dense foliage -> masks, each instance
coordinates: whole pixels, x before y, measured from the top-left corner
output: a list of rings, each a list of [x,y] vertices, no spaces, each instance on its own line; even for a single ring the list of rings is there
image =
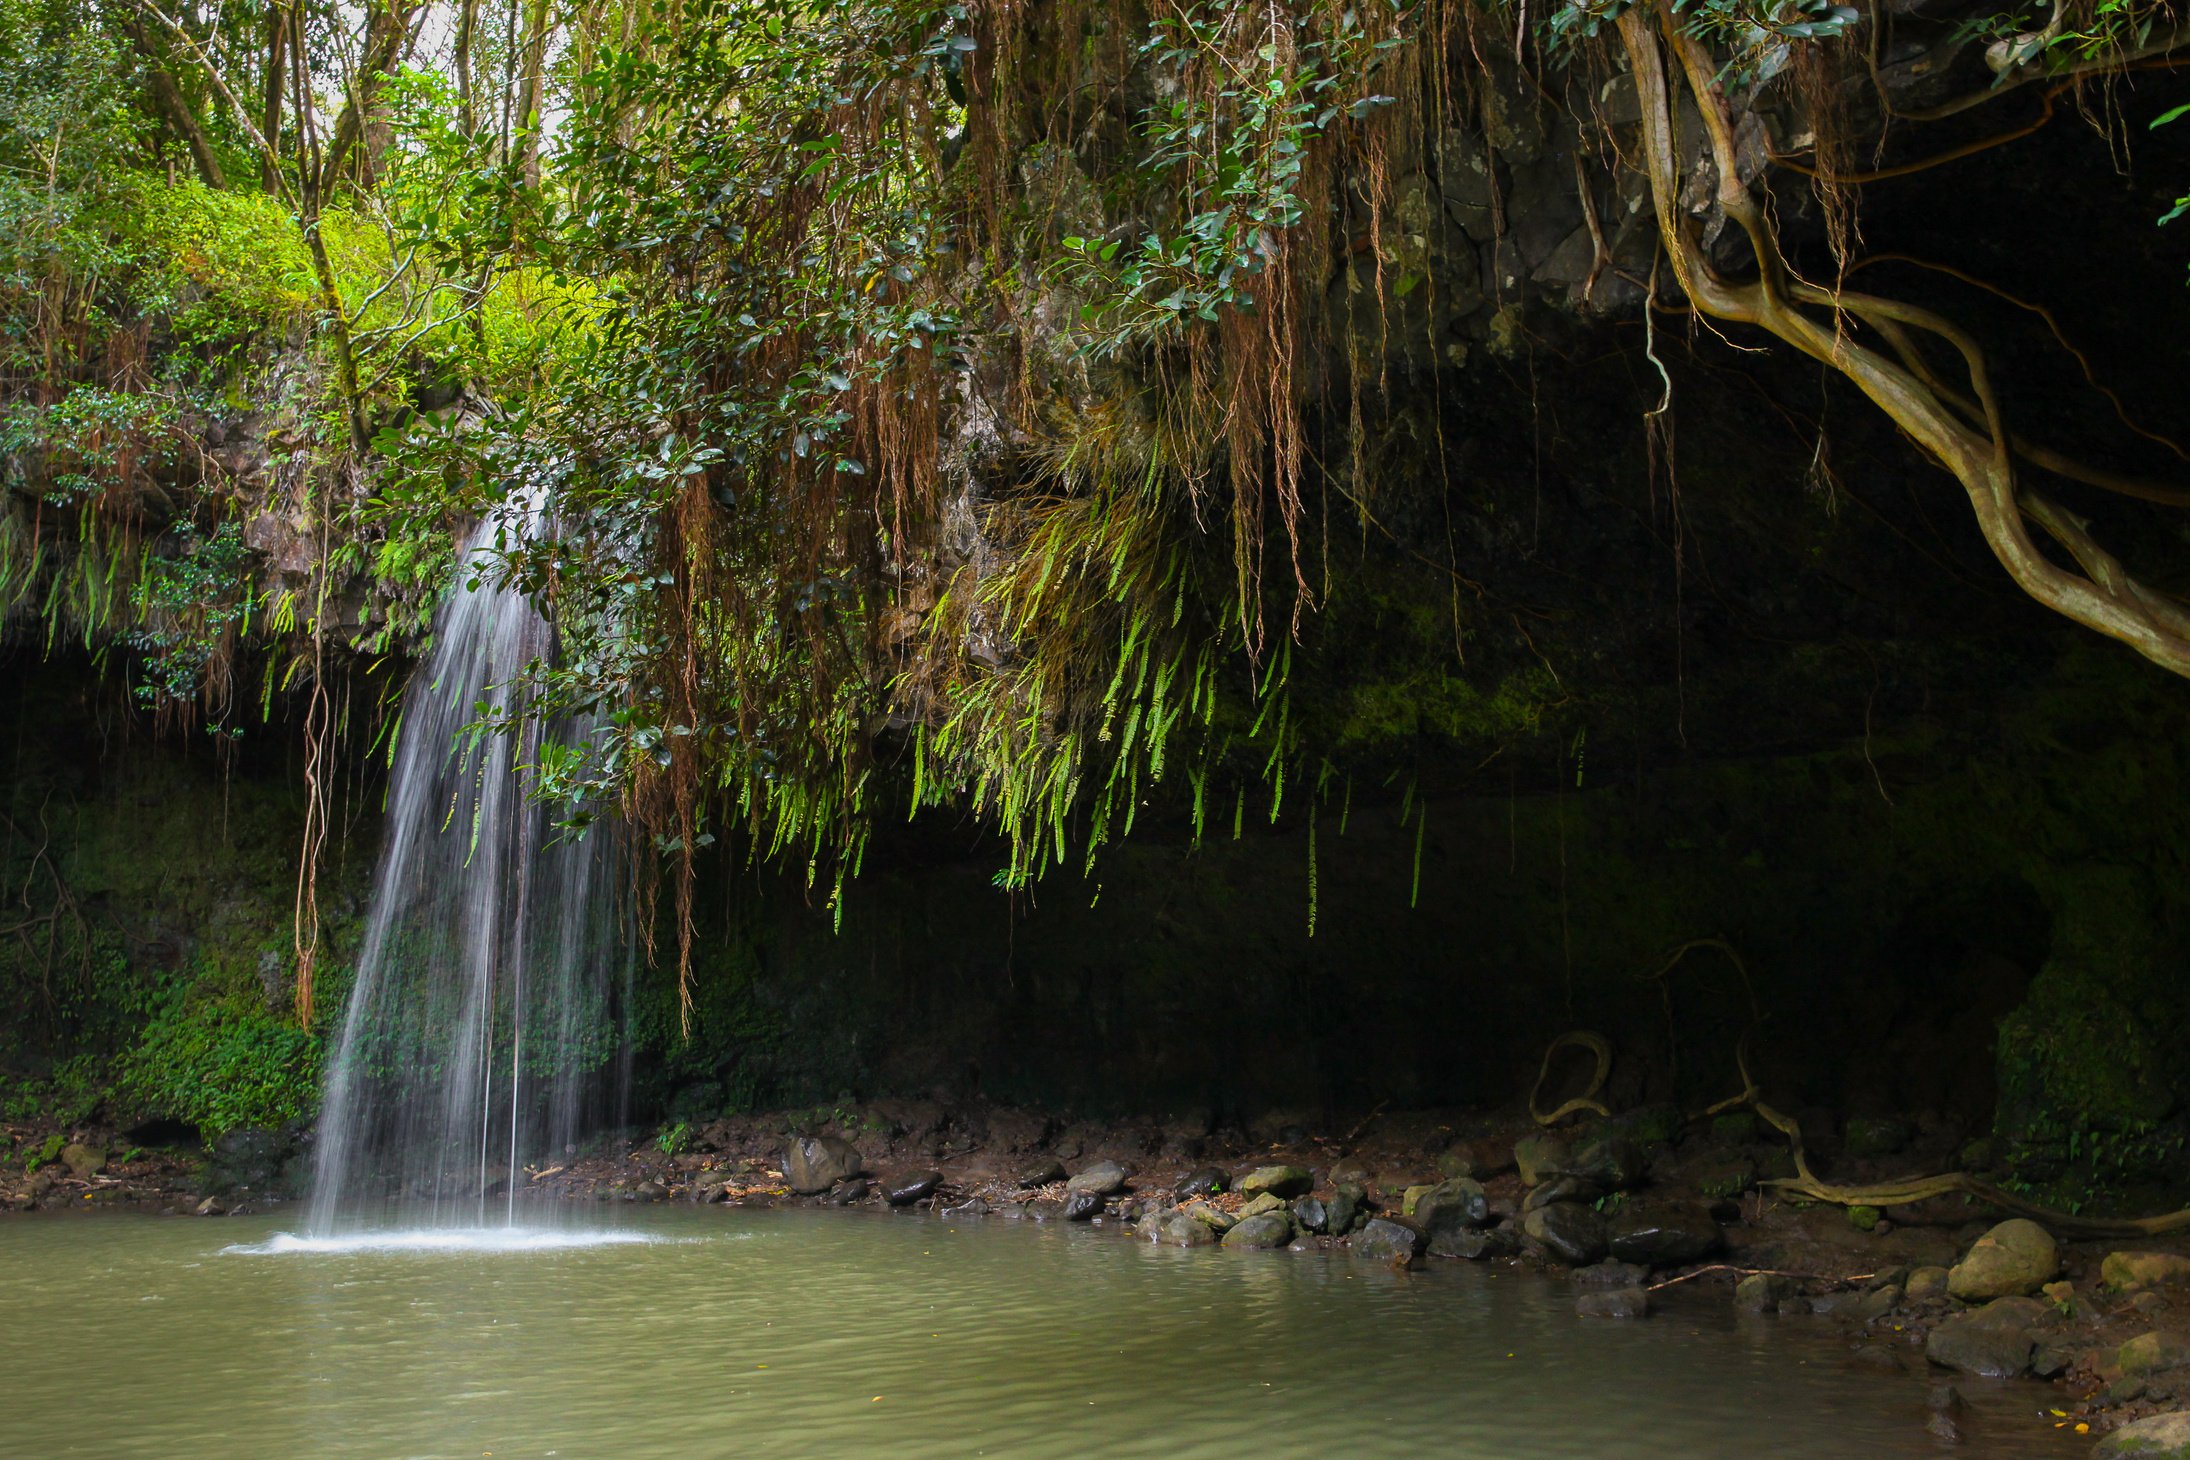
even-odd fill
[[[2101,548],[2089,524],[2009,476],[2010,437],[1976,356],[1959,385],[1918,336],[1960,348],[1952,325],[1892,301],[1809,283],[1782,252],[1742,125],[1782,101],[1808,120],[1809,163],[1776,158],[1821,200],[1842,269],[1859,185],[1842,94],[1874,62],[1880,19],[1820,0],[1495,9],[1449,0],[1095,6],[878,0],[630,0],[557,9],[540,0],[379,0],[357,13],[281,0],[171,13],[150,0],[4,0],[0,89],[0,602],[16,632],[123,653],[145,698],[231,735],[282,699],[314,744],[296,955],[308,1018],[326,745],[386,733],[381,653],[419,645],[462,526],[504,501],[545,505],[540,530],[501,543],[500,566],[552,608],[562,639],[529,704],[601,727],[535,769],[577,822],[613,806],[645,831],[676,896],[688,965],[694,857],[717,840],[841,889],[878,817],[951,807],[1001,831],[1012,884],[1126,835],[1161,781],[1195,833],[1351,797],[1352,774],[1410,774],[1363,726],[1409,724],[1449,740],[1533,733],[1566,692],[1518,622],[1469,608],[1480,588],[1407,545],[1452,608],[1413,630],[1452,659],[1430,694],[1296,696],[1295,652],[1351,588],[1332,546],[1390,537],[1364,428],[1422,303],[1447,288],[1393,179],[1496,111],[1513,77],[1631,98],[1634,116],[1577,115],[1601,167],[1634,160],[1661,234],[1626,306],[1746,322],[1843,373],[1964,482],[1994,551],[2034,596],[2176,668],[2190,662],[2182,610]],[[2150,0],[1966,13],[1992,71],[1958,110],[2171,61],[2182,22]],[[1749,245],[1746,259],[1694,235],[1697,213]],[[1696,116],[1708,159],[1675,135]],[[1616,261],[1600,235],[1590,288]]]

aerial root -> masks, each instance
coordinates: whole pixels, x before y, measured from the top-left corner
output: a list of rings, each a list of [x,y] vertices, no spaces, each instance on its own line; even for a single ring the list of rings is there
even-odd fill
[[[1548,1128],[1577,1113],[1590,1112],[1609,1119],[1610,1108],[1596,1098],[1607,1084],[1613,1061],[1613,1050],[1608,1040],[1593,1031],[1571,1030],[1556,1037],[1547,1048],[1530,1099],[1530,1112],[1537,1125]],[[1544,1085],[1550,1074],[1554,1060],[1562,1049],[1578,1046],[1591,1052],[1595,1062],[1591,1078],[1584,1092],[1547,1113],[1542,1110],[1540,1103]]]

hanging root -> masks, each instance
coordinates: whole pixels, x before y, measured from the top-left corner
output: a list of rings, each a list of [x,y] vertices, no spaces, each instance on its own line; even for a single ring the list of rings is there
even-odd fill
[[[1693,1124],[1745,1106],[1787,1138],[1797,1175],[1760,1182],[1759,1186],[1781,1197],[1843,1207],[1867,1206],[1881,1209],[1914,1204],[1942,1196],[1964,1195],[2013,1215],[2029,1218],[2066,1237],[2098,1239],[2153,1237],[2190,1230],[2190,1208],[2148,1217],[2115,1219],[2084,1216],[2024,1199],[1965,1173],[1907,1177],[1861,1186],[1838,1185],[1821,1180],[1811,1169],[1799,1124],[1764,1101],[1749,1064],[1747,1034],[1736,1050],[1736,1066],[1742,1082],[1741,1093],[1713,1104],[1689,1119]],[[1596,1098],[1608,1079],[1614,1055],[1609,1041],[1592,1031],[1574,1030],[1560,1035],[1547,1047],[1530,1099],[1530,1113],[1539,1126],[1550,1127],[1584,1110],[1609,1118],[1610,1109]],[[1567,1047],[1587,1048],[1596,1060],[1592,1078],[1583,1094],[1546,1113],[1539,1104],[1556,1055]]]
[[[1900,1178],[1864,1186],[1843,1186],[1822,1181],[1810,1168],[1799,1124],[1765,1102],[1749,1067],[1746,1037],[1736,1055],[1743,1093],[1711,1107],[1708,1115],[1746,1106],[1787,1138],[1797,1176],[1763,1181],[1759,1185],[1781,1196],[1843,1207],[1866,1206],[1882,1209],[1913,1204],[1937,1197],[1961,1194],[2017,1216],[2032,1219],[2061,1235],[2084,1238],[2128,1238],[2157,1236],[2190,1228],[2190,1209],[2137,1219],[2109,1219],[2084,1216],[2026,1200],[1965,1173]]]
[[[1608,1118],[1612,1111],[1597,1098],[1608,1080],[1613,1060],[1612,1046],[1603,1036],[1587,1030],[1572,1030],[1557,1036],[1546,1049],[1537,1079],[1530,1095],[1530,1112],[1537,1124],[1548,1128],[1577,1113],[1589,1112]],[[1583,1093],[1547,1113],[1541,1109],[1540,1100],[1555,1058],[1561,1050],[1569,1047],[1588,1049],[1596,1062],[1591,1078]]]

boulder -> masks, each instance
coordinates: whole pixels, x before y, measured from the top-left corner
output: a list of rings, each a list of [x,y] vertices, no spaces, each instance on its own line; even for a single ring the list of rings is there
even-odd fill
[[[1062,1163],[1054,1159],[1049,1159],[1030,1166],[1021,1173],[1017,1184],[1023,1189],[1037,1188],[1065,1180],[1067,1173]]]
[[[986,1217],[992,1213],[992,1207],[982,1198],[975,1196],[956,1206],[943,1207],[939,1211],[939,1215],[946,1219],[966,1219]]]
[[[1108,1199],[1102,1192],[1084,1191],[1071,1191],[1065,1201],[1063,1213],[1064,1219],[1069,1222],[1083,1222],[1092,1220],[1104,1211]]]
[[[1926,1340],[1925,1356],[1934,1363],[1975,1377],[2012,1378],[2028,1370],[2036,1344],[2034,1325],[2045,1317],[2045,1306],[2027,1298],[2011,1297],[1997,1300],[1979,1309],[1951,1319],[1935,1328]]]
[[[1242,1193],[1252,1196],[1265,1193],[1284,1199],[1305,1195],[1313,1188],[1313,1176],[1307,1171],[1296,1166],[1277,1165],[1258,1168],[1242,1179],[1238,1188]]]
[[[1569,1153],[1565,1142],[1554,1136],[1540,1134],[1525,1137],[1515,1144],[1513,1156],[1522,1184],[1532,1187],[1539,1185],[1565,1166]]]
[[[1182,1199],[1198,1196],[1207,1196],[1224,1192],[1228,1187],[1228,1174],[1219,1167],[1205,1166],[1194,1171],[1180,1180],[1173,1188],[1174,1195]]]
[[[1905,1285],[1905,1297],[1912,1303],[1930,1302],[1946,1298],[1949,1274],[1946,1268],[1935,1266],[1917,1267],[1909,1276]]]
[[[1208,1224],[1184,1212],[1173,1212],[1158,1219],[1152,1240],[1168,1245],[1187,1247],[1214,1245],[1219,1241],[1218,1232]]]
[[[786,1147],[784,1161],[787,1183],[794,1193],[805,1195],[817,1194],[860,1173],[861,1165],[859,1153],[851,1143],[837,1136],[796,1136]]]
[[[1528,1192],[1522,1203],[1523,1213],[1558,1202],[1596,1203],[1607,1194],[1605,1188],[1586,1178],[1573,1175],[1562,1175],[1554,1178]]]
[[[926,1170],[901,1174],[886,1180],[880,1185],[885,1202],[892,1206],[907,1206],[933,1195],[940,1188],[943,1178],[939,1171]]]
[[[1624,1207],[1609,1223],[1609,1249],[1615,1258],[1649,1267],[1677,1266],[1696,1262],[1720,1249],[1723,1244],[1722,1230],[1707,1210],[1697,1206],[1669,1203],[1639,1203]]]
[[[2154,1330],[2135,1337],[2122,1344],[2117,1352],[2117,1365],[2125,1376],[2145,1376],[2190,1367],[2190,1339],[2174,1331]]]
[[[1586,1266],[1602,1260],[1610,1248],[1604,1217],[1589,1207],[1573,1203],[1559,1203],[1539,1208],[1526,1214],[1523,1221],[1523,1233],[1542,1246],[1553,1259],[1568,1266]]]
[[[1289,1205],[1283,1200],[1267,1191],[1254,1197],[1239,1208],[1236,1215],[1241,1220],[1269,1213],[1286,1211]]]
[[[1961,1261],[1949,1271],[1948,1290],[1951,1295],[1966,1302],[1983,1302],[2000,1297],[2028,1295],[2056,1276],[2060,1265],[2059,1249],[2052,1235],[2032,1221],[2016,1218],[1998,1224],[1979,1239]]]
[[[1290,1210],[1297,1227],[1306,1232],[1321,1233],[1329,1231],[1329,1214],[1327,1204],[1317,1197],[1310,1196],[1297,1199],[1291,1204]]]
[[[1068,1179],[1068,1190],[1075,1193],[1087,1193],[1103,1196],[1113,1195],[1125,1188],[1129,1173],[1118,1162],[1105,1160],[1090,1164]]]
[[[1579,1316],[1620,1319],[1639,1319],[1647,1316],[1650,1310],[1650,1298],[1642,1287],[1622,1287],[1585,1291],[1576,1300],[1576,1310]]]
[[[1228,1232],[1240,1218],[1206,1202],[1195,1201],[1182,1208],[1184,1214],[1208,1226],[1217,1234]]]
[[[1518,1248],[1517,1240],[1509,1229],[1446,1228],[1428,1236],[1427,1249],[1432,1255],[1467,1260],[1483,1260],[1495,1257],[1511,1256]]]
[[[1576,1176],[1609,1191],[1627,1190],[1641,1184],[1647,1172],[1646,1158],[1641,1147],[1631,1139],[1620,1135],[1606,1135],[1591,1141],[1574,1152],[1556,1174]]]
[[[2142,1287],[2190,1285],[2190,1258],[2176,1253],[2145,1251],[2118,1251],[2108,1255],[2101,1264],[2101,1279],[2105,1286],[2115,1289]]]
[[[65,1146],[60,1154],[61,1162],[76,1180],[87,1181],[105,1168],[108,1152],[102,1147],[95,1147],[80,1143],[72,1143]]]
[[[828,1200],[833,1204],[840,1206],[855,1204],[865,1199],[870,1192],[870,1184],[865,1178],[855,1177],[843,1182],[828,1194]]]
[[[1377,1217],[1370,1220],[1353,1238],[1352,1249],[1356,1256],[1367,1260],[1410,1264],[1422,1254],[1426,1241],[1424,1233],[1412,1223],[1390,1217]]]
[[[1365,1203],[1365,1194],[1360,1186],[1352,1184],[1340,1184],[1324,1202],[1327,1218],[1325,1230],[1332,1236],[1342,1236],[1351,1231],[1360,1219]]]
[[[2095,1460],[2190,1460],[2190,1410],[2156,1415],[2127,1424],[2106,1437],[2093,1452]]]
[[[1568,1274],[1568,1280],[1577,1287],[1620,1288],[1645,1286],[1649,1274],[1646,1268],[1630,1263],[1609,1260],[1591,1266],[1573,1269]]]
[[[2028,1329],[2003,1329],[1973,1322],[1967,1318],[1956,1318],[1935,1328],[1926,1341],[1925,1354],[1932,1363],[1970,1375],[1991,1378],[2011,1378],[2026,1372],[2036,1343]]]
[[[1734,1292],[1734,1301],[1737,1308],[1752,1312],[1772,1312],[1795,1291],[1793,1281],[1779,1274],[1755,1273],[1744,1277],[1737,1282]]]
[[[1242,1218],[1223,1237],[1223,1245],[1242,1248],[1267,1249],[1284,1247],[1293,1239],[1291,1218],[1281,1209]]]
[[[1445,1181],[1417,1199],[1412,1215],[1432,1235],[1442,1227],[1482,1227],[1491,1221],[1486,1193],[1478,1181],[1462,1177]]]

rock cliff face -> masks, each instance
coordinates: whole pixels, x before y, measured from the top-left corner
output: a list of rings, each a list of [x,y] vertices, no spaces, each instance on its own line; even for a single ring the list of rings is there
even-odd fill
[[[706,870],[695,1038],[680,1041],[665,975],[646,972],[636,995],[644,1111],[947,1088],[1094,1109],[1172,1105],[1342,1109],[1511,1099],[1558,1031],[1592,1026],[1614,1040],[1622,1100],[1705,1103],[1731,1092],[1743,1034],[1792,1105],[1998,1132],[2041,1181],[2092,1160],[2071,1134],[2100,1122],[2120,1180],[2170,1148],[2184,1100],[2180,791],[2190,745],[2178,684],[2048,616],[2007,583],[1957,491],[1851,389],[1761,339],[1643,304],[1659,265],[1632,78],[1599,53],[1526,75],[1485,35],[1483,82],[1381,155],[1383,204],[1337,188],[1339,248],[1314,286],[1321,340],[1294,380],[1325,507],[1305,618],[1284,651],[1316,789],[1281,806],[1263,791],[1205,808],[1179,776],[1147,791],[1134,833],[1077,874],[1004,893],[983,831],[936,812],[881,837],[838,912],[814,909],[798,880]],[[225,761],[141,715],[85,660],[43,660],[43,629],[18,607],[4,709],[17,726],[3,870],[30,902],[0,951],[0,1065],[53,1091],[209,1124],[294,1114],[314,1050],[284,1046],[303,708],[265,692],[269,715]],[[1868,77],[1776,86],[1732,119],[1743,178],[1769,177],[1791,261],[1818,278],[1879,272],[1962,315],[1999,361],[2002,403],[2030,437],[2141,468],[2042,319],[1992,291],[2054,308],[2132,420],[2165,421],[2173,378],[2135,369],[2189,335],[2178,241],[2151,226],[2185,173],[2164,133],[2117,172],[2110,134],[2065,115],[2010,146],[1983,147],[1992,118],[1890,126],[1986,84],[1984,49],[1952,15],[1919,5],[1899,16]],[[1012,329],[972,330],[942,428],[941,564],[992,577],[1021,551],[989,510],[1026,489],[1031,420],[1096,419],[1157,385],[1136,362],[1092,359],[1065,338],[1084,301],[1056,277],[1029,275]],[[369,474],[316,474],[300,415],[301,343],[262,359],[255,396],[180,421],[191,448],[147,462],[131,505],[156,553],[189,499],[222,496],[267,602],[306,592],[322,559],[303,497],[382,491]],[[1150,222],[1100,176],[1099,154],[1019,118],[1009,166],[1055,237],[1116,238]],[[393,595],[358,576],[331,584],[327,615],[367,725],[371,656],[417,632],[440,580],[430,564]],[[369,867],[378,802],[370,732],[351,736],[328,901],[334,965]],[[1865,188],[1859,245],[1833,258],[1836,196],[1771,160],[1931,154],[1967,159]],[[1714,261],[1743,269],[1692,107],[1682,115],[1683,206]],[[235,1110],[179,1106],[209,1047],[290,1073]],[[2157,583],[2183,580],[2182,540],[2156,509],[2128,505],[2125,554]],[[974,664],[1008,665],[1024,646],[976,605],[958,628]],[[239,651],[240,683],[285,684],[289,660]],[[51,484],[11,460],[16,517]],[[463,415],[452,393],[419,391],[413,405]]]

